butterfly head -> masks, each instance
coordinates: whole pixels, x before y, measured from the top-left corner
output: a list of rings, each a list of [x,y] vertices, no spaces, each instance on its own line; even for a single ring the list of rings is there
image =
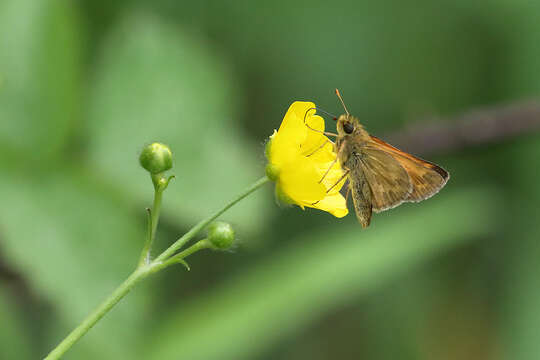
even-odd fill
[[[337,118],[337,129],[339,136],[345,136],[354,134],[360,132],[361,126],[358,119],[348,114],[343,114]]]

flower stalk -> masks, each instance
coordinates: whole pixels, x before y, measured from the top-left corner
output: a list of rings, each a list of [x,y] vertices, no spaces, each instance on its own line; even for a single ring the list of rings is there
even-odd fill
[[[162,173],[151,175],[154,186],[154,197],[152,209],[147,209],[148,213],[148,230],[146,239],[140,257],[138,265],[140,267],[150,262],[151,250],[155,239],[161,208],[161,204],[164,190],[166,189],[169,183],[174,177],[174,176],[165,177]]]
[[[155,186],[154,204],[149,216],[149,229],[146,241],[137,267],[119,287],[115,290],[92,312],[73,330],[46,356],[44,360],[57,360],[67,351],[83,336],[128,293],[136,284],[144,279],[149,275],[155,273],[175,264],[181,263],[188,266],[184,259],[197,251],[214,247],[208,239],[202,239],[181,252],[175,253],[204,229],[213,221],[237,203],[267,183],[269,179],[265,176],[254,183],[212,215],[196,224],[185,234],[152,261],[150,257],[150,252],[155,236],[155,229],[158,223],[163,189],[165,191],[166,185],[162,188]],[[172,177],[166,179],[167,184]]]
[[[336,160],[336,156],[332,142],[325,136],[324,121],[321,117],[315,114],[315,104],[308,102],[294,102],[287,112],[279,129],[271,136],[266,149],[266,154],[269,162],[266,168],[267,175],[257,181],[214,213],[194,226],[153,260],[151,254],[159,221],[163,194],[173,176],[166,177],[165,172],[173,167],[172,153],[168,146],[157,142],[147,145],[142,151],[139,158],[140,165],[149,172],[154,186],[154,196],[152,209],[148,209],[148,225],[146,237],[136,269],[92,312],[46,356],[45,360],[57,360],[67,351],[122,299],[136,284],[152,274],[176,264],[183,264],[189,271],[189,266],[184,258],[203,249],[224,250],[232,246],[235,236],[234,230],[229,224],[222,222],[212,223],[222,214],[246,197],[270,181],[274,181],[277,198],[287,203],[299,205],[302,209],[310,207],[328,212],[337,217],[344,217],[348,212],[346,201],[339,192],[343,185],[342,170]],[[179,250],[203,230],[208,228],[208,236],[180,252]]]

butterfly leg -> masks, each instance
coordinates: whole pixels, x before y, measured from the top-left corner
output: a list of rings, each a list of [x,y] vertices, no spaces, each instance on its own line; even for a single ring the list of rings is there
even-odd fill
[[[331,132],[321,131],[313,128],[306,123],[305,125],[311,130],[325,135],[328,136],[332,136],[337,137],[340,135]]]
[[[317,151],[321,149],[328,143],[334,144],[333,143],[333,142],[328,139],[322,144],[322,145],[318,147],[313,151],[309,154],[305,156],[308,157],[312,155],[317,152]]]
[[[349,171],[348,169],[340,178],[340,179],[327,190],[326,193],[328,193],[338,184],[348,175]],[[320,202],[320,200],[311,204],[311,205],[315,205]]]
[[[337,157],[331,164],[328,168],[327,170],[319,181],[319,183],[323,183],[322,182],[324,179],[328,174],[337,161]]]
[[[337,185],[349,174],[349,170],[347,170],[340,178],[337,182],[330,187],[326,192],[328,193]]]
[[[328,174],[337,161],[338,161],[339,157],[339,155],[332,163],[322,177],[319,181],[320,184]],[[342,143],[337,151],[338,155],[340,153],[342,148],[343,148],[344,144],[345,143]]]

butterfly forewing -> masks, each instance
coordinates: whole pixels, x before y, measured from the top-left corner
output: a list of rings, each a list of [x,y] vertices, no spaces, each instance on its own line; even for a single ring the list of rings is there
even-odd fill
[[[445,185],[449,178],[448,172],[440,167],[434,164],[404,152],[388,144],[377,137],[371,136],[371,141],[370,146],[377,148],[385,152],[398,162],[407,173],[410,179],[412,186],[412,190],[405,201],[417,202],[429,198],[435,194]]]

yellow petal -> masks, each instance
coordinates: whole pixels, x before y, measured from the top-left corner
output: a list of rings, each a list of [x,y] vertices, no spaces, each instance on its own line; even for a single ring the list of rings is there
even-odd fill
[[[272,142],[269,153],[271,162],[277,165],[280,165],[287,161],[302,150],[302,146],[308,134],[307,133],[308,129],[304,123],[304,117],[306,113],[315,111],[316,110],[308,111],[316,106],[310,102],[294,102],[289,108],[282,122],[278,131],[272,137]]]
[[[344,197],[339,193],[333,195],[327,196],[316,204],[311,206],[311,207],[328,212],[335,216],[339,218],[346,216],[348,213],[347,205]]]
[[[275,165],[279,168],[283,167],[287,163],[289,163],[295,159],[300,155],[300,145],[298,144],[291,143],[289,139],[280,137],[278,132],[278,134],[272,138],[270,146],[269,157],[270,162]]]
[[[307,122],[307,117],[314,115],[316,111],[316,105],[312,102],[306,102],[296,101],[291,104],[288,110],[286,116],[289,115],[296,117],[299,121],[305,128],[304,119],[305,117]],[[285,123],[285,118],[284,121]]]
[[[318,152],[322,149],[323,144],[327,143],[331,145],[326,136],[321,132],[324,132],[324,119],[319,116],[308,116],[306,120],[307,135],[304,142],[302,144],[302,153],[307,156],[310,156]]]
[[[331,162],[335,160],[336,159],[336,155],[334,151],[334,145],[328,141],[321,147],[319,144],[319,148],[315,151],[311,152],[310,156],[315,162],[320,163]],[[328,140],[325,135],[323,139]]]
[[[315,115],[315,110],[311,110],[306,114],[306,117],[305,124],[309,125],[308,129],[311,128],[313,133],[318,134],[325,131],[325,124],[324,120],[321,116],[317,115]],[[314,103],[313,106],[315,106]]]
[[[280,169],[279,184],[281,190],[291,199],[298,204],[308,205],[320,200],[326,195],[326,189],[324,185],[318,182],[320,177],[312,161],[308,158],[298,155],[283,164]]]
[[[315,107],[314,103],[310,102],[301,102],[295,101],[289,108],[285,115],[278,131],[278,136],[283,141],[300,144],[303,143],[307,135],[307,128],[304,122],[304,117],[308,112],[311,113],[316,110],[309,110]]]
[[[267,167],[277,182],[275,191],[289,202],[295,203],[301,207],[310,207],[329,212],[337,217],[344,217],[348,212],[345,200],[339,191],[346,180],[343,179],[336,184],[342,176],[343,172],[336,158],[333,145],[323,133],[325,125],[322,117],[315,115],[315,105],[311,102],[294,102],[289,108],[278,131],[273,134],[267,148],[269,163]],[[320,181],[326,173],[324,180]]]

